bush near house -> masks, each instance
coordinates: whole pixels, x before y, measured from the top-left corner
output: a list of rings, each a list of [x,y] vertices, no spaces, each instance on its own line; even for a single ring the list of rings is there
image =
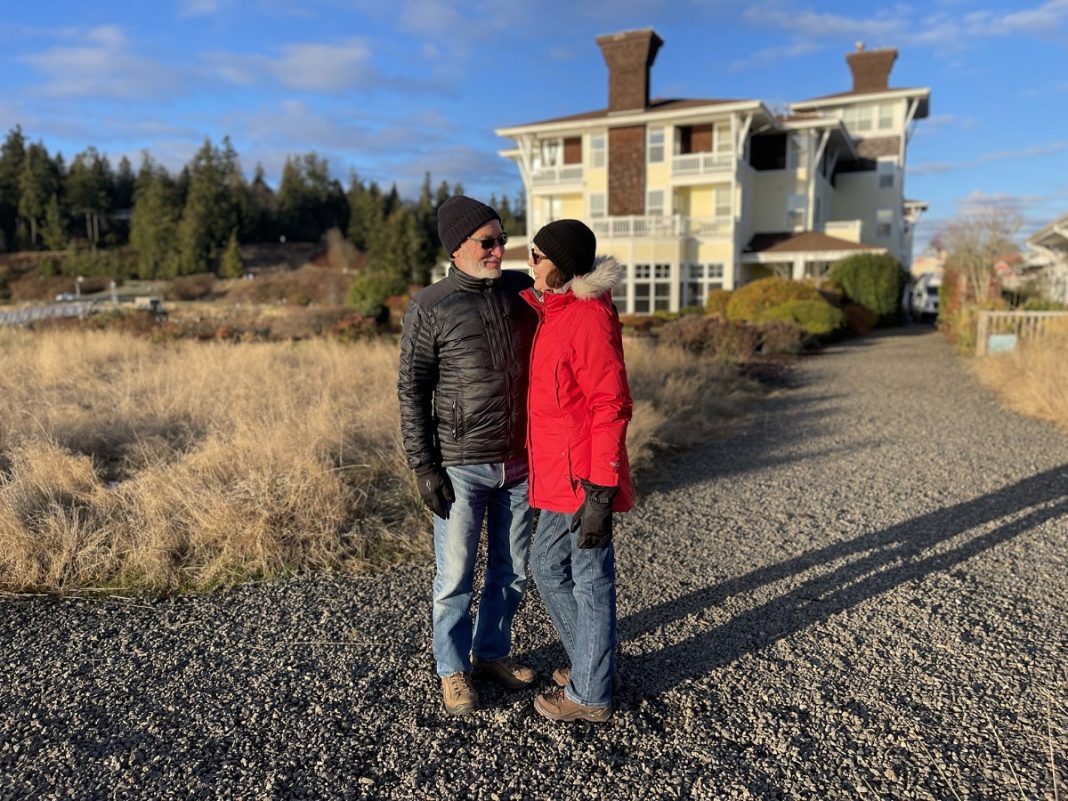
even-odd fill
[[[795,323],[810,336],[823,339],[832,335],[844,327],[846,323],[845,313],[821,298],[817,300],[791,300],[760,312],[757,322],[778,320]]]
[[[779,320],[759,324],[737,321],[728,321],[715,316],[688,315],[664,324],[658,331],[658,345],[679,347],[693,353],[708,356],[719,362],[743,363],[752,360],[756,354],[769,355],[797,354],[801,351],[805,334],[802,328],[794,323]]]
[[[758,321],[764,311],[791,301],[804,300],[826,302],[818,289],[808,284],[777,277],[767,277],[744,285],[734,291],[726,307],[727,319],[733,321]]]
[[[901,295],[905,280],[905,274],[897,261],[888,254],[865,254],[849,256],[831,266],[830,279],[842,292],[846,301],[863,305],[878,315],[880,325],[896,325],[901,323]]]
[[[704,311],[705,315],[716,315],[725,318],[727,317],[727,307],[734,292],[724,289],[717,289],[710,292],[706,300]]]

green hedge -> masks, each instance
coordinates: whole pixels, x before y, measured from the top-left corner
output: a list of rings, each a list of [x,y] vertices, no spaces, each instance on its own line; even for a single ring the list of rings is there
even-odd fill
[[[728,319],[734,321],[756,321],[760,319],[763,312],[791,301],[814,301],[825,302],[819,291],[810,285],[778,277],[767,277],[744,285],[733,292],[726,309]]]
[[[822,299],[816,300],[791,300],[760,312],[759,322],[778,320],[795,323],[811,336],[825,338],[833,334],[846,325],[846,317],[842,310],[831,305]]]
[[[858,254],[834,263],[831,268],[830,278],[842,291],[847,301],[865,306],[877,314],[881,325],[898,324],[902,319],[901,299],[906,275],[896,260],[888,254]]]

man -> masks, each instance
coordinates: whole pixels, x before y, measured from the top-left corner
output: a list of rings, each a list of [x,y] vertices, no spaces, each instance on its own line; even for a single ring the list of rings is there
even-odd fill
[[[415,471],[420,493],[434,515],[435,580],[433,590],[433,649],[447,712],[466,715],[478,708],[478,697],[470,676],[476,673],[512,689],[530,687],[536,679],[534,671],[511,660],[511,625],[527,583],[525,564],[531,533],[532,513],[527,497],[526,411],[527,373],[536,315],[518,293],[533,284],[530,276],[518,271],[502,273],[501,262],[507,238],[496,210],[467,196],[453,196],[441,204],[437,217],[439,237],[453,264],[446,278],[414,294],[404,316],[398,386],[403,440],[408,463]],[[475,563],[484,517],[488,533],[485,581],[473,627],[470,616]]]

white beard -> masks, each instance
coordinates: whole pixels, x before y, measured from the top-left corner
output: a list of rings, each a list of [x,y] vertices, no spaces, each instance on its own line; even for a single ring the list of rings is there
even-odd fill
[[[480,263],[467,270],[460,270],[473,277],[483,279],[495,279],[500,278],[503,269],[499,266],[490,267]]]

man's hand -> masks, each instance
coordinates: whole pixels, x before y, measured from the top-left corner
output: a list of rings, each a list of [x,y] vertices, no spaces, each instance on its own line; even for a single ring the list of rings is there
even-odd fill
[[[438,518],[447,519],[448,515],[448,505],[455,501],[454,491],[446,471],[443,467],[432,464],[427,464],[416,467],[417,482],[419,491],[425,504]]]
[[[610,544],[612,536],[612,522],[611,503],[619,488],[596,485],[583,479],[584,500],[572,519],[570,529],[572,533],[579,532],[578,545],[579,549],[604,548]]]

